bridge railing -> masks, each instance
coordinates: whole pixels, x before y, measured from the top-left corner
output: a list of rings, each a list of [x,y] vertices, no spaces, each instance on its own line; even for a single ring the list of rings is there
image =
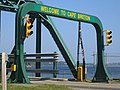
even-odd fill
[[[29,63],[30,64],[26,64],[26,71],[29,73],[42,73],[49,74],[53,74],[53,77],[56,78],[58,73],[60,72],[57,70],[57,63],[59,59],[59,54],[57,53],[50,53],[44,54],[40,53],[36,53],[34,54],[24,54],[24,57],[25,63]],[[35,63],[37,63],[38,62],[48,63],[52,64],[53,67],[51,68],[53,69],[47,68],[41,69],[43,68],[37,69],[35,67]],[[14,60],[14,54],[8,54],[8,63],[12,63]],[[2,59],[2,54],[0,54],[0,64]],[[9,71],[11,71],[10,67],[6,69]],[[34,66],[34,68],[31,67]],[[29,68],[30,67],[32,68]]]

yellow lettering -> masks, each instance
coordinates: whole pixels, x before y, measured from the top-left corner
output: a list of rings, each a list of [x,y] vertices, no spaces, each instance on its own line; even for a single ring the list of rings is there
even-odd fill
[[[40,8],[42,12],[44,12],[50,14],[59,15],[66,16],[67,17],[77,19],[75,18],[85,20],[87,21],[90,21],[90,16],[82,14],[78,13],[80,14],[78,14],[74,12],[63,10],[62,10],[55,8],[45,6],[41,6]]]
[[[65,10],[61,10],[61,15],[66,16],[66,11]]]
[[[47,6],[41,6],[41,11],[46,12],[52,14],[58,14],[59,16],[59,9],[46,7]]]
[[[48,8],[45,6],[41,6],[41,11],[48,12]]]
[[[68,12],[68,16],[74,18],[76,18],[76,13],[72,12]]]
[[[79,14],[78,15],[78,19],[82,19],[85,20],[90,21],[90,16]]]

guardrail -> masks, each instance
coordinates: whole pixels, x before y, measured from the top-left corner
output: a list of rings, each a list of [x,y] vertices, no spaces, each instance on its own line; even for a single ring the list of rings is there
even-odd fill
[[[59,54],[57,53],[50,53],[46,54],[36,53],[34,54],[24,54],[25,62],[36,62],[34,63],[41,62],[51,62],[53,64],[53,68],[51,69],[41,69],[43,68],[37,69],[27,69],[26,67],[26,71],[32,73],[40,73],[53,74],[53,77],[56,78],[58,72],[59,73],[58,69],[57,71],[57,62],[59,59]],[[14,60],[14,54],[8,54],[8,62],[11,62],[11,64]],[[0,63],[2,59],[2,54],[0,54]],[[10,71],[12,69],[8,68],[6,69]]]

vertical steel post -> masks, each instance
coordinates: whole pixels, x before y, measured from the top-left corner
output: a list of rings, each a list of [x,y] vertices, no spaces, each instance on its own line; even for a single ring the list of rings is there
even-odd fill
[[[83,80],[85,80],[85,59],[84,50],[82,38],[81,29],[81,23],[79,21],[78,30],[78,48],[77,52],[78,50],[77,61],[77,68],[79,65],[79,53],[80,45],[81,43],[82,54],[82,58],[83,64],[82,66],[83,70],[82,68],[83,76]]]
[[[110,76],[108,74],[105,63],[104,58],[104,35],[102,30],[103,30],[102,28],[100,32],[99,27],[96,27],[96,29],[97,33],[96,31],[97,37],[97,60],[96,71],[94,76],[92,80],[94,82],[108,82],[110,80]]]
[[[57,70],[57,62],[56,59],[53,63],[53,70]],[[53,73],[53,77],[56,78],[57,77],[57,73]],[[54,59],[58,58],[56,57],[58,56],[54,56]],[[54,53],[56,53],[55,51]]]
[[[79,54],[80,50],[80,36],[81,24],[80,26],[81,22],[79,22],[78,27],[78,39],[77,52],[77,69],[78,71],[79,63],[79,56],[80,52]]]
[[[7,57],[6,53],[3,52],[2,55],[2,90],[7,90],[7,86],[6,73],[6,65]]]
[[[36,20],[36,53],[41,53],[41,17],[38,16]],[[41,67],[41,62],[36,62],[36,69],[40,69]],[[40,73],[36,73],[36,77],[40,77],[41,76]],[[42,57],[36,57],[36,59],[40,59]]]
[[[84,50],[82,37],[81,30],[80,33],[80,40],[82,52],[82,59],[83,63],[82,67],[83,69],[82,68],[83,74],[83,81],[85,81],[85,59]],[[79,22],[79,27],[81,27],[81,24]]]

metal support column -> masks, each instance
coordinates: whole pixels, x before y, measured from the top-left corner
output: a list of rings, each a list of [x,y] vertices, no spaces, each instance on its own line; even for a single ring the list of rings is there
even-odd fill
[[[81,45],[82,52],[82,56],[83,66],[82,64],[83,70],[82,68],[83,72],[83,82],[85,79],[85,59],[84,50],[82,38],[81,29],[81,23],[79,21],[78,30],[78,47],[77,54],[78,52],[77,59],[77,65],[79,68],[79,53],[80,43]]]
[[[82,37],[81,30],[80,33],[80,38],[81,44],[82,54],[83,66],[82,65],[83,69],[82,68],[83,71],[83,81],[85,81],[85,59],[84,50]],[[79,22],[79,27],[81,27],[81,24]]]
[[[57,70],[57,61],[56,61],[54,62],[53,63],[53,70]],[[56,78],[57,77],[57,73],[53,73],[53,77]],[[54,59],[58,58],[56,57],[55,55]],[[55,51],[54,53],[56,53]]]
[[[36,53],[41,53],[41,17],[38,16],[36,20]],[[36,69],[40,69],[41,67],[41,62],[36,62]],[[41,76],[40,73],[36,73],[36,77],[40,77]],[[42,57],[36,57],[36,59],[40,59]]]
[[[78,30],[78,39],[77,52],[77,69],[78,71],[79,63],[79,56],[80,52],[79,54],[80,50],[80,34],[81,26],[80,28],[80,23],[79,21]]]
[[[16,71],[12,71],[11,77],[10,78],[11,82],[22,83],[30,83],[30,81],[27,74],[26,69],[25,63],[24,60],[24,39],[22,38],[24,35],[24,18],[19,16],[19,13],[17,12],[16,16],[15,31],[15,52],[14,53],[15,57],[14,61],[14,65],[16,65]]]

